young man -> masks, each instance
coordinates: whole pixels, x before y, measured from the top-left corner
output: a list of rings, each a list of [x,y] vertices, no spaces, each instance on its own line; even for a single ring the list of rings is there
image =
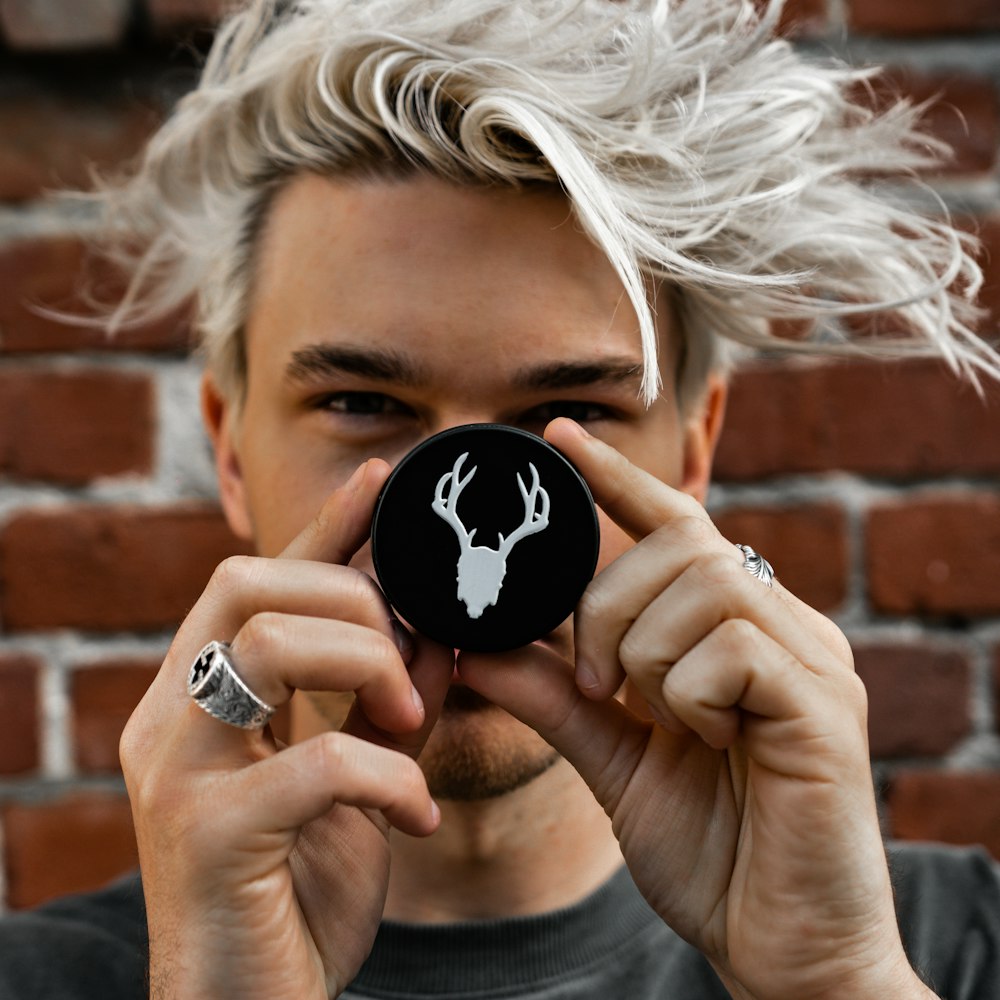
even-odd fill
[[[255,4],[222,29],[201,85],[154,141],[136,178],[105,196],[124,227],[147,237],[131,301],[151,310],[194,292],[209,361],[203,399],[227,518],[261,555],[223,564],[188,617],[121,743],[135,819],[149,932],[149,994],[155,998],[498,997],[977,998],[1000,997],[1000,878],[979,855],[931,850],[900,854],[898,918],[868,770],[864,693],[842,633],[784,589],[748,574],[745,555],[717,532],[702,507],[725,403],[725,338],[768,344],[768,321],[876,311],[966,367],[997,372],[997,360],[968,333],[969,307],[946,290],[952,279],[974,291],[976,269],[948,227],[884,204],[849,178],[877,161],[913,166],[919,155],[905,114],[871,119],[847,101],[852,73],[804,64],[747,5],[727,0],[669,3],[306,0]],[[500,655],[448,649],[400,624],[373,580],[368,536],[375,500],[393,465],[423,439],[450,426],[502,422],[542,434],[581,470],[601,510],[599,569],[572,618],[538,642]],[[49,964],[11,996],[127,996],[138,964],[120,925],[139,905],[134,885],[9,923],[7,968],[22,976],[43,947]],[[292,705],[292,745],[212,718],[188,696],[187,675],[210,640],[231,643],[229,665],[261,702]],[[66,968],[72,951],[89,953],[82,970]]]

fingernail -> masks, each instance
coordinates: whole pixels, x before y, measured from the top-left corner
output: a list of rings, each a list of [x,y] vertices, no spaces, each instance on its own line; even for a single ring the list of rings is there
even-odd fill
[[[583,662],[578,661],[575,676],[576,682],[578,687],[583,690],[594,690],[599,684],[599,680],[596,674],[590,666]]]
[[[564,418],[568,420],[577,436],[584,439],[589,439],[592,437],[587,430],[580,424],[570,418]]]
[[[360,465],[351,476],[343,488],[349,493],[354,493],[359,489],[365,477],[366,470],[369,463],[367,461]]]
[[[393,630],[397,647],[404,662],[408,663],[412,656],[414,651],[414,645],[412,636],[401,622],[395,616],[391,616],[389,622]]]
[[[433,823],[436,824],[440,821],[441,817],[440,809],[437,803],[433,799],[431,802],[431,815]]]
[[[647,707],[654,722],[655,722],[662,728],[672,731],[673,727],[669,726],[663,713],[657,708],[651,704],[647,703]]]
[[[425,708],[421,696],[415,687],[411,687],[411,697],[414,705],[421,717],[425,717]]]

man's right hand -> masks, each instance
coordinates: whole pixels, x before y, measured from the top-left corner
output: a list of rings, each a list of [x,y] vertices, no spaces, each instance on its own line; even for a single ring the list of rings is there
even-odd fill
[[[366,541],[375,499],[390,470],[384,462],[371,460],[329,498],[319,515],[278,559],[236,558],[223,562],[178,632],[160,672],[128,724],[121,742],[122,764],[134,814],[149,926],[151,998],[306,1000],[338,995],[350,982],[370,950],[383,909],[389,869],[388,828],[423,837],[436,829],[440,818],[415,759],[434,725],[453,671],[453,651],[420,637],[402,641],[384,596],[369,576],[346,565]],[[215,720],[193,703],[186,691],[187,674],[200,649],[212,639],[229,640],[238,671],[252,691],[272,706],[286,702],[295,690],[355,693],[356,702],[343,728],[286,748],[276,743],[269,730],[246,732]]]

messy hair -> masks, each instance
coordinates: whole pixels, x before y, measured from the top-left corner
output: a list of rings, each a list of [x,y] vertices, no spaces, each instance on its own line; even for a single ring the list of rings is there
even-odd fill
[[[864,95],[871,73],[831,61],[809,61],[775,33],[782,0],[480,0],[254,0],[221,23],[198,87],[182,99],[128,177],[107,181],[92,196],[105,208],[105,250],[131,277],[110,321],[114,328],[194,300],[196,332],[222,390],[238,400],[246,379],[243,330],[250,301],[255,246],[274,195],[294,175],[402,177],[424,172],[461,185],[551,187],[566,194],[577,223],[607,256],[638,316],[644,359],[643,395],[649,403],[659,390],[654,288],[665,287],[683,334],[680,399],[693,399],[709,371],[725,368],[734,345],[802,352],[936,353],[966,375],[1000,370],[996,355],[973,333],[980,276],[972,238],[954,229],[942,213],[922,214],[879,191],[873,177],[913,177],[947,155],[944,146],[919,132],[920,109],[901,101],[876,111]],[[853,316],[882,316],[879,336],[865,335]]]

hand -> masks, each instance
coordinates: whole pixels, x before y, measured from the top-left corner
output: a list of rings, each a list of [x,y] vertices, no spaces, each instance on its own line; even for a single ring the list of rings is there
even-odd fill
[[[371,578],[345,565],[366,539],[375,499],[390,467],[373,459],[329,499],[320,515],[277,560],[238,558],[223,562],[179,631],[160,672],[126,728],[121,745],[123,767],[134,813],[149,924],[151,997],[305,1000],[336,995],[351,981],[369,951],[381,916],[387,884],[389,825],[416,836],[432,833],[440,819],[415,759],[432,728],[452,674],[454,652],[421,639],[399,641],[384,598]],[[266,730],[248,733],[215,720],[193,703],[186,693],[186,675],[200,648],[210,639],[231,639],[234,662],[250,689],[274,706],[287,701],[295,689],[356,692],[356,703],[343,728],[285,749]]]
[[[556,420],[545,433],[581,470],[601,508],[637,543],[591,581],[575,615],[576,664],[568,664],[550,650],[532,646],[503,661],[462,653],[458,667],[466,683],[541,733],[580,773],[610,816],[627,864],[641,892],[665,921],[706,955],[734,995],[761,998],[843,998],[928,996],[905,959],[898,933],[869,770],[864,689],[854,672],[848,643],[834,625],[775,583],[770,590],[742,567],[743,554],[719,534],[700,504],[630,464],[624,457],[568,420]],[[613,697],[627,679],[625,704]]]

